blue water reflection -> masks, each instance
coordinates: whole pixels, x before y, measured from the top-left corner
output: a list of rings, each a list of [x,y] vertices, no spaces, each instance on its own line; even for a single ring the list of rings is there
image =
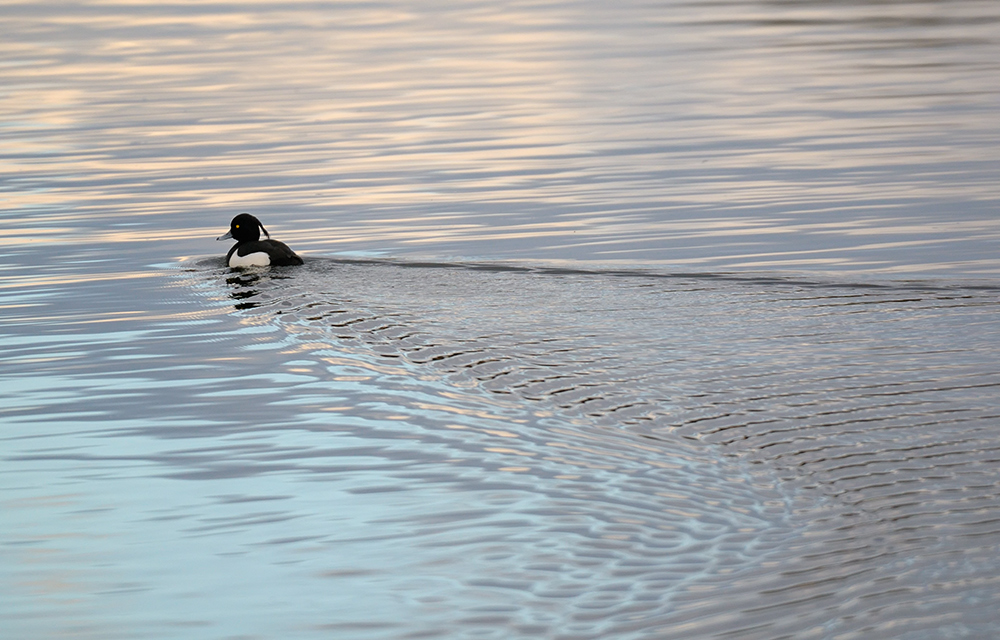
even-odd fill
[[[503,621],[495,633],[532,635],[557,625],[584,634],[600,633],[609,621],[573,622],[557,611],[534,610],[535,600],[580,601],[582,609],[620,606],[635,587],[612,580],[615,566],[601,566],[635,544],[648,548],[663,568],[657,584],[695,579],[699,573],[675,564],[674,552],[701,552],[720,535],[749,532],[765,525],[752,490],[741,508],[682,510],[688,492],[730,492],[739,478],[706,477],[696,489],[702,461],[618,438],[584,433],[544,411],[532,412],[513,402],[485,402],[410,366],[378,364],[379,359],[308,342],[290,332],[258,331],[260,317],[234,316],[240,323],[218,347],[198,346],[203,368],[185,366],[196,327],[185,325],[145,356],[159,366],[116,372],[117,362],[80,379],[47,376],[15,391],[24,402],[47,405],[43,414],[30,405],[10,406],[6,420],[7,462],[19,480],[7,490],[11,582],[38,584],[13,603],[15,628],[47,633],[171,636],[181,629],[200,638],[256,632],[269,636],[333,628],[357,637],[406,635],[417,629],[442,633],[461,623],[482,630]],[[244,350],[254,352],[253,366],[276,358],[270,374],[221,377],[205,370],[221,359],[227,368],[240,367]],[[648,490],[672,476],[687,486],[679,495],[649,504]],[[45,620],[49,606],[72,613],[58,622]],[[661,531],[641,532],[649,519],[672,523]],[[115,336],[122,345],[144,338],[124,329]],[[115,335],[104,333],[95,343],[100,354]],[[38,358],[33,365],[42,371],[52,365]],[[77,354],[93,368],[97,358]],[[196,602],[211,602],[211,613],[202,609]],[[70,577],[60,571],[82,564]],[[666,519],[661,508],[676,501]],[[181,370],[195,379],[179,380]]]
[[[857,285],[779,278],[514,268],[510,266],[314,260],[301,269],[234,275],[212,258],[161,274],[141,304],[155,320],[131,316],[93,324],[94,333],[75,334],[76,312],[50,313],[51,340],[26,341],[8,356],[21,365],[21,382],[5,410],[6,582],[21,585],[11,603],[13,628],[37,635],[217,636],[346,634],[350,637],[406,637],[412,634],[500,637],[624,637],[682,629],[757,629],[767,638],[805,613],[781,595],[792,588],[839,601],[851,590],[875,588],[871,597],[888,598],[869,573],[896,570],[890,549],[911,544],[913,527],[944,531],[942,553],[976,555],[978,570],[991,570],[993,486],[974,479],[996,449],[989,427],[995,412],[996,291],[956,287]],[[751,625],[761,598],[800,613]],[[908,598],[940,566],[932,557],[910,568]],[[784,567],[801,555],[816,559],[806,586]],[[858,553],[881,559],[859,572],[838,570]],[[938,492],[960,491],[969,507],[934,500]],[[171,306],[202,309],[195,317],[162,318]],[[922,509],[910,514],[914,484],[927,487]],[[972,325],[979,334],[960,346],[954,339]],[[960,569],[948,593],[966,593]],[[947,606],[929,592],[921,597],[928,607]],[[73,341],[76,353],[50,352]]]

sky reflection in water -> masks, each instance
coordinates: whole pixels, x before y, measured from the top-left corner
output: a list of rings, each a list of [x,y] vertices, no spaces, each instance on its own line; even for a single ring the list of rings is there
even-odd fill
[[[80,232],[138,223],[141,228],[115,229],[134,243],[195,229],[206,238],[234,211],[249,208],[309,251],[373,249],[443,255],[602,260],[728,268],[996,273],[998,132],[996,127],[997,11],[990,3],[734,3],[723,5],[608,6],[584,2],[504,7],[466,1],[450,7],[282,3],[194,6],[25,4],[10,7],[2,119],[10,124],[0,151],[11,188],[9,206],[45,229],[60,219]]]

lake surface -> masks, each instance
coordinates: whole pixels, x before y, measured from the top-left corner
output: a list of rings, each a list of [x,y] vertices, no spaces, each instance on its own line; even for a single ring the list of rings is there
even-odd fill
[[[0,54],[0,625],[3,638],[463,638],[864,638],[994,638],[1000,634],[1000,9],[996,2],[627,2],[619,3],[3,3]],[[249,211],[307,259],[303,267],[237,271],[226,268],[219,236],[237,211]]]

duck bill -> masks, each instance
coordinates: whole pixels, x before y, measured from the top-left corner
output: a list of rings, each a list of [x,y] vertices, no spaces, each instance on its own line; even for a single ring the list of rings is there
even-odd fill
[[[230,231],[221,236],[217,237],[217,241],[227,240],[233,238],[231,229]]]

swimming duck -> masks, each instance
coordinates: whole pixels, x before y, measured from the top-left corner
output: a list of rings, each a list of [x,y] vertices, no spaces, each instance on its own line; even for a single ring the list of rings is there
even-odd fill
[[[270,239],[270,235],[256,217],[247,213],[241,213],[232,219],[229,232],[217,238],[217,240],[235,239],[237,243],[229,251],[226,257],[228,266],[234,268],[256,266],[286,266],[303,264],[303,260],[285,244],[279,241]],[[260,241],[260,230],[268,238]]]

